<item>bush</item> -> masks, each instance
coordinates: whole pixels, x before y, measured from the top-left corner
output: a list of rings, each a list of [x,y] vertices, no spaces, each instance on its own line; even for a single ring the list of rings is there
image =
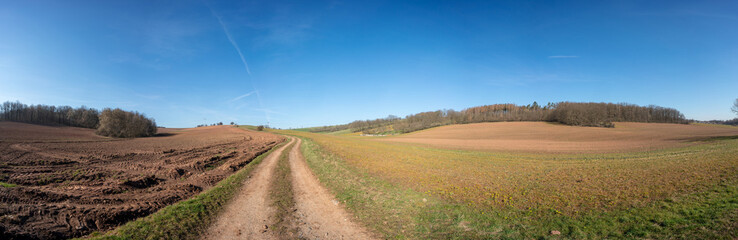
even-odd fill
[[[263,131],[265,127],[262,125],[260,125],[256,127],[256,130],[259,131]]]
[[[100,113],[99,120],[99,126],[97,130],[97,134],[105,136],[124,138],[143,137],[152,136],[156,134],[157,130],[156,124],[154,120],[146,117],[144,115],[137,112],[128,112],[118,108],[114,109],[106,108]]]

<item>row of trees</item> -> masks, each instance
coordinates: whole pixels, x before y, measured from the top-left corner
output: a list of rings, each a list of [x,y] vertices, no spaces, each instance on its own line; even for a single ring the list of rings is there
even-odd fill
[[[200,127],[215,126],[219,126],[224,125],[223,122],[217,122],[219,123],[214,123],[209,125],[207,124],[200,124],[195,127]],[[230,126],[231,125],[237,126],[238,124],[234,122],[230,122]]]
[[[12,121],[55,126],[67,126],[97,129],[96,133],[103,136],[120,137],[139,137],[152,136],[156,134],[157,128],[155,121],[138,112],[130,112],[122,110],[118,108],[114,109],[106,108],[101,112],[95,109],[85,107],[73,108],[69,106],[32,105],[28,105],[18,102],[12,102],[6,101],[0,107],[0,120]]]
[[[717,120],[699,121],[694,121],[700,123],[714,124],[729,125],[734,126],[738,126],[738,118],[733,118],[735,119],[725,120]]]
[[[720,124],[725,125],[738,126],[738,118],[732,118],[734,119],[726,120],[719,120],[699,121],[695,121],[695,122],[711,124]],[[731,111],[737,115],[738,115],[738,99],[735,99],[731,108]]]
[[[12,121],[48,125],[57,125],[90,128],[96,128],[99,121],[99,114],[98,110],[83,106],[75,109],[69,106],[28,105],[18,102],[13,102],[5,101],[0,107],[0,120]]]
[[[592,126],[613,127],[612,122],[640,122],[663,123],[688,123],[687,119],[678,110],[671,108],[667,108],[653,105],[647,106],[640,106],[632,104],[594,103],[583,103],[563,102],[557,104],[556,108],[554,108],[549,117],[549,121],[556,121],[567,125],[584,126]]]
[[[468,108],[461,111],[449,110],[440,110],[409,115],[404,118],[393,116],[372,120],[360,120],[347,124],[341,125],[312,128],[312,132],[325,132],[349,129],[354,132],[360,132],[374,134],[393,132],[405,133],[443,125],[485,122],[510,121],[545,121],[558,122],[569,125],[582,126],[613,127],[612,123],[617,121],[630,122],[683,123],[687,123],[685,116],[675,109],[656,106],[641,106],[623,103],[618,104],[608,103],[581,103],[571,102],[549,103],[543,107],[536,102],[528,105],[498,104]]]
[[[738,126],[738,118],[733,118],[735,119],[725,120],[718,120],[700,121],[696,121],[696,122],[712,124],[720,124],[725,125]],[[731,106],[731,111],[737,115],[738,115],[738,99],[735,99],[735,100],[732,107]]]

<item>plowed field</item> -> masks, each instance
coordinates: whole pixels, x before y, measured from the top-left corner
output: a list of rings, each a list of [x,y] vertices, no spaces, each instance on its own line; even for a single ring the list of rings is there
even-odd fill
[[[150,214],[165,206],[190,197],[208,188],[248,163],[254,158],[282,141],[283,137],[267,133],[243,130],[228,126],[208,127],[189,129],[160,129],[157,137],[130,139],[117,139],[101,137],[94,134],[94,130],[68,127],[51,127],[9,122],[0,122],[0,182],[9,183],[0,189],[0,239],[55,239],[81,236],[91,232],[109,230],[127,221]]]
[[[691,144],[698,140],[718,136],[731,136],[738,135],[738,127],[722,127],[697,125],[617,122],[614,128],[580,127],[542,122],[496,122],[494,123],[480,123],[444,126],[407,134],[379,139],[386,141],[427,144],[437,147],[471,150],[514,151],[552,153],[596,153],[642,151],[684,146]]]

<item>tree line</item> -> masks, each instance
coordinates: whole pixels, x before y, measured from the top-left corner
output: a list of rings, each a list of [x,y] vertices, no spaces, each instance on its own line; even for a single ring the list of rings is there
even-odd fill
[[[28,105],[18,102],[13,102],[5,101],[0,107],[0,119],[10,121],[47,125],[56,125],[89,128],[96,128],[99,121],[99,111],[94,109],[83,106],[75,109],[69,106]]]
[[[391,115],[385,118],[370,120],[358,120],[348,124],[310,128],[311,132],[330,132],[350,129],[353,132],[361,132],[369,134],[404,133],[445,125],[485,122],[514,121],[539,121],[558,122],[564,124],[578,126],[613,127],[613,122],[641,122],[664,123],[687,123],[685,116],[675,109],[651,105],[645,106],[623,103],[613,104],[615,103],[570,102],[549,103],[543,106],[535,102],[527,105],[497,104],[468,108],[461,111],[449,110],[442,110],[418,113],[401,118]]]
[[[696,121],[694,122],[701,123],[712,124],[729,125],[734,126],[738,126],[738,118],[733,118],[735,119],[725,120],[714,120],[700,121]]]
[[[96,133],[103,136],[120,137],[143,137],[156,135],[157,127],[155,121],[141,113],[125,111],[118,108],[113,109],[105,108],[102,112],[95,109],[82,106],[78,108],[73,108],[69,106],[33,105],[27,105],[18,101],[14,102],[6,101],[0,107],[0,120],[55,126],[67,126],[97,129]]]
[[[200,124],[196,125],[196,127],[200,127],[215,126],[220,126],[225,124],[222,122],[217,122],[219,123],[208,124],[210,125],[206,124]],[[230,122],[230,126],[231,125],[237,126],[238,124],[234,122]]]

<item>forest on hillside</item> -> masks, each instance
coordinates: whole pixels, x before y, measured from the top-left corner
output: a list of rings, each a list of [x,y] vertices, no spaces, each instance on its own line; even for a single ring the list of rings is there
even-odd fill
[[[444,125],[486,122],[513,121],[540,121],[557,122],[568,125],[598,127],[614,127],[613,122],[683,123],[688,123],[683,114],[677,110],[653,105],[647,106],[640,106],[632,104],[622,103],[564,102],[552,103],[542,106],[536,102],[528,105],[502,104],[488,105],[468,108],[460,111],[450,110],[442,110],[425,112],[409,115],[404,118],[393,116],[371,120],[358,120],[347,124],[309,128],[310,132],[330,132],[346,130],[368,134],[401,133],[406,133]]]

